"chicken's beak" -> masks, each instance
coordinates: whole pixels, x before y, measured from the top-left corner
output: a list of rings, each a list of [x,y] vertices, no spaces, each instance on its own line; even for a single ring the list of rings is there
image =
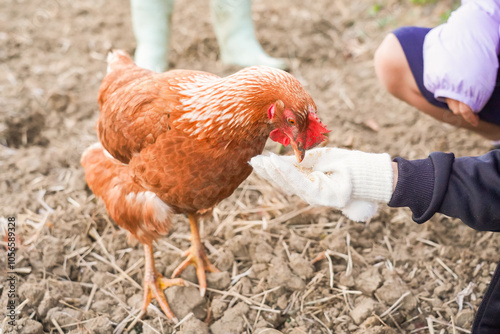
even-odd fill
[[[301,141],[297,142],[295,140],[291,140],[291,144],[293,149],[295,153],[295,155],[299,163],[304,159],[305,155],[305,150]]]

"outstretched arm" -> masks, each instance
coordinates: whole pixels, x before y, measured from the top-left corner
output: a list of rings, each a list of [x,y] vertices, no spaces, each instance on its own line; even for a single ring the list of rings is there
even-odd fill
[[[387,154],[375,154],[332,148],[319,148],[308,151],[302,164],[297,164],[293,157],[282,157],[274,155],[269,157],[259,156],[252,159],[251,163],[258,174],[282,187],[288,193],[298,195],[310,204],[330,206],[341,209],[348,217],[362,221],[370,219],[376,212],[376,202],[382,202],[394,207],[409,207],[413,213],[413,219],[418,223],[423,223],[437,213],[459,218],[474,229],[483,230],[500,231],[500,150],[493,151],[480,157],[455,158],[453,154],[434,152],[426,159],[409,161],[402,158],[397,158],[391,162]]]
[[[253,158],[250,163],[258,174],[269,181],[279,185],[286,193],[297,195],[307,202],[313,205],[329,206],[341,209],[346,216],[355,221],[367,221],[376,214],[378,201],[386,203],[390,200],[393,190],[394,176],[398,174],[394,172],[389,154],[377,154],[334,148],[318,148],[307,151],[304,160],[299,165],[294,157],[285,157],[272,154],[266,157],[261,155]]]

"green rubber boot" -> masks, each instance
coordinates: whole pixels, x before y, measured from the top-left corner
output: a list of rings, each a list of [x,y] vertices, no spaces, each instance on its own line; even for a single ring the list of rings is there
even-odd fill
[[[263,65],[287,70],[288,66],[284,59],[271,57],[265,53],[257,39],[255,33],[253,21],[251,15],[251,0],[211,0],[211,8],[214,27],[221,53],[221,59],[223,63],[239,65],[244,67],[258,65]]]
[[[170,28],[172,11],[173,11],[174,0],[131,0],[132,22],[137,45],[135,53],[135,61],[138,66],[158,72],[162,72],[168,69],[168,55],[170,40]]]

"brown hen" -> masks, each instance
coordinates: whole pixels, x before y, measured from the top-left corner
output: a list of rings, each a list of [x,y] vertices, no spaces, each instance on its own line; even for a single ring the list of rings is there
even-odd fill
[[[252,171],[249,160],[262,152],[268,137],[285,145],[291,144],[299,161],[306,150],[321,142],[327,130],[315,114],[316,106],[297,79],[284,71],[265,67],[250,67],[224,78],[205,72],[182,70],[174,70],[159,74],[137,67],[124,51],[113,51],[108,58],[108,72],[100,86],[99,101],[100,113],[96,128],[100,142],[91,146],[83,153],[81,162],[85,170],[86,180],[91,190],[104,201],[109,214],[119,226],[127,230],[145,246],[144,311],[154,296],[163,311],[170,319],[177,320],[167,303],[163,290],[169,286],[183,284],[182,279],[165,279],[155,268],[151,242],[170,231],[170,214],[187,213],[190,222],[192,247],[186,252],[187,259],[173,272],[173,277],[177,276],[190,264],[196,265],[201,295],[206,291],[206,272],[219,271],[209,261],[201,243],[198,227],[198,216],[208,213],[222,200],[229,196]]]

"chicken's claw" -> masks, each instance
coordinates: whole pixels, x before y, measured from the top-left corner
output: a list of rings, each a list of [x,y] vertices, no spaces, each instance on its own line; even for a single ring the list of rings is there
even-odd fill
[[[173,286],[184,286],[185,284],[183,279],[166,279],[161,274],[156,271],[154,263],[154,258],[151,244],[144,244],[145,258],[145,273],[143,285],[144,287],[144,295],[142,309],[142,313],[144,314],[153,297],[157,300],[161,309],[169,319],[178,324],[178,320],[170,308],[163,291],[167,288]]]
[[[200,294],[202,297],[205,295],[207,286],[206,279],[206,271],[213,273],[214,272],[220,272],[220,270],[213,265],[208,258],[201,244],[193,241],[193,245],[183,254],[188,257],[175,269],[172,275],[173,278],[177,277],[184,270],[191,264],[195,266],[199,284],[200,286]]]
[[[191,238],[192,245],[183,255],[188,257],[173,271],[172,278],[176,277],[192,263],[196,268],[197,275],[200,288],[200,294],[202,297],[205,295],[207,287],[206,278],[206,271],[211,272],[221,272],[209,260],[201,242],[198,226],[197,217],[194,215],[190,214],[189,218],[191,230]]]
[[[156,278],[149,279],[145,278],[144,285],[144,296],[142,309],[144,313],[145,312],[152,299],[155,298],[158,302],[161,309],[167,317],[177,324],[178,320],[170,308],[166,299],[165,295],[163,291],[167,288],[173,286],[184,286],[184,280],[179,278],[173,279],[167,279],[163,277],[160,273],[154,272],[156,273],[152,276],[156,276]]]

